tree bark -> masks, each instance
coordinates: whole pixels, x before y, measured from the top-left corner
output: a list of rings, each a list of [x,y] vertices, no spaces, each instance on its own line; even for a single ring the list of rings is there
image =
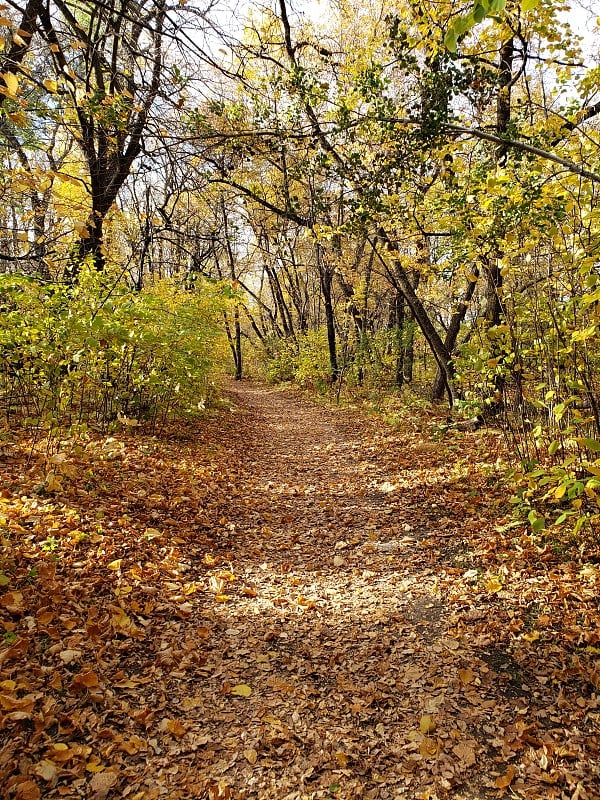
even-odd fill
[[[451,317],[446,333],[444,343],[449,353],[453,353],[455,348],[462,323],[464,320],[477,284],[477,280],[471,280],[468,285],[463,297]],[[438,367],[432,388],[432,400],[436,401],[440,401],[443,397],[445,389],[445,379],[443,374]],[[475,270],[473,274],[476,278],[479,272]]]
[[[385,269],[393,285],[402,292],[410,309],[430,348],[444,377],[445,387],[451,407],[458,396],[454,383],[454,370],[451,355],[448,351],[419,298],[415,292],[407,272],[402,266],[397,255],[397,248],[385,231],[380,228],[379,237],[385,244],[388,250],[392,254],[393,264],[391,269],[381,255],[377,253],[378,257]]]

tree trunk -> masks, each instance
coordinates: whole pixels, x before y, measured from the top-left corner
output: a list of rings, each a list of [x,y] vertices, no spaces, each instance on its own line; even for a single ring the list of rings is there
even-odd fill
[[[477,280],[471,280],[468,285],[463,298],[458,305],[451,318],[446,333],[444,343],[449,353],[454,351],[462,323],[464,320],[477,284]],[[445,387],[444,377],[439,367],[432,387],[432,400],[439,401],[443,398]],[[475,270],[473,274],[477,277],[479,271]]]
[[[451,356],[421,302],[415,292],[407,272],[403,267],[397,255],[397,247],[384,230],[380,229],[379,237],[385,244],[393,259],[393,269],[391,269],[379,253],[377,254],[391,281],[397,290],[401,291],[434,356],[443,375],[449,402],[451,407],[458,396],[454,384],[454,370]]]
[[[333,384],[339,378],[339,367],[337,357],[337,346],[333,305],[332,298],[332,285],[333,273],[323,261],[320,245],[316,245],[316,251],[320,285],[322,293],[325,313],[329,358],[330,366],[330,379]]]

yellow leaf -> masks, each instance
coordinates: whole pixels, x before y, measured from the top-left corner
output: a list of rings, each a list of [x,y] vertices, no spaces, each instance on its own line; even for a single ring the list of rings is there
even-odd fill
[[[19,83],[18,79],[16,75],[12,73],[3,73],[2,76],[6,89],[3,91],[10,96],[15,97],[18,91],[19,87]]]
[[[47,491],[52,492],[62,491],[62,485],[60,477],[54,471],[50,471],[46,477],[45,483],[45,487]]]
[[[215,596],[215,601],[218,602],[228,602],[231,600],[231,596],[222,594],[219,594]]]
[[[58,85],[56,80],[52,79],[45,79],[43,82],[44,87],[51,93],[56,93],[58,89]]]
[[[262,721],[275,727],[282,727],[282,723],[280,719],[272,715],[266,715],[262,717]]]
[[[435,730],[436,724],[432,716],[428,714],[421,716],[420,725],[420,729],[423,734],[427,734]]]
[[[246,684],[240,684],[231,688],[230,693],[233,695],[242,697],[247,698],[252,694],[252,690],[250,686]]]
[[[76,220],[73,224],[74,229],[81,239],[90,238],[90,234],[87,225],[84,223]]]
[[[118,632],[125,635],[136,636],[139,632],[138,626],[136,624],[126,613],[121,607],[113,607],[114,611],[111,618],[112,625]]]
[[[498,578],[492,577],[485,582],[485,587],[489,592],[498,593],[502,588],[502,584]]]
[[[247,761],[252,765],[256,763],[258,756],[257,751],[253,748],[248,748],[243,751],[243,754]]]
[[[117,559],[107,564],[107,568],[111,570],[116,571],[120,570],[122,561],[122,559]]]
[[[540,634],[539,631],[530,631],[532,632],[524,633],[521,638],[525,639],[527,641],[532,642],[536,641],[540,638]]]
[[[464,669],[459,669],[459,677],[462,684],[468,684],[472,683],[475,679],[475,675],[470,668]]]
[[[93,773],[98,773],[104,771],[105,765],[99,762],[91,761],[86,764],[86,771]]]

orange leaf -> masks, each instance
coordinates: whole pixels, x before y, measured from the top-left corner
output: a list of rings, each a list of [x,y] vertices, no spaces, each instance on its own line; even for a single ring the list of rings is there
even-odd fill
[[[506,789],[511,783],[514,778],[515,774],[515,767],[512,765],[510,765],[507,770],[506,775],[498,777],[495,781],[495,786],[500,789]]]
[[[178,720],[172,719],[167,721],[166,728],[171,734],[177,738],[182,738],[187,732],[187,730]]]
[[[40,800],[41,795],[40,790],[35,782],[30,780],[26,780],[16,785],[13,789],[14,792],[13,797],[17,800]]]
[[[81,691],[85,689],[95,688],[99,686],[99,679],[97,674],[93,671],[86,671],[88,672],[83,672],[76,675],[71,683],[71,691]]]
[[[55,743],[49,747],[48,754],[52,761],[59,763],[65,763],[71,759],[75,754],[66,743]]]

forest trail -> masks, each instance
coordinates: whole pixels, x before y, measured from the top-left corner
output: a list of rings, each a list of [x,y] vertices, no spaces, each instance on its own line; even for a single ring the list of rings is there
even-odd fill
[[[96,441],[75,463],[87,481],[67,480],[48,501],[26,496],[19,458],[10,463],[15,490],[3,494],[9,528],[33,532],[0,603],[12,616],[15,634],[0,655],[0,699],[6,715],[0,731],[0,769],[9,800],[63,797],[236,800],[311,800],[318,798],[398,800],[484,800],[511,790],[519,798],[598,798],[598,746],[597,569],[537,551],[522,530],[500,527],[496,466],[501,441],[497,432],[445,433],[438,421],[405,417],[398,428],[359,411],[319,405],[297,393],[244,382],[227,386],[227,407],[164,439],[133,432]],[[35,581],[18,580],[36,547],[36,526],[53,519],[70,543],[38,569]]]

